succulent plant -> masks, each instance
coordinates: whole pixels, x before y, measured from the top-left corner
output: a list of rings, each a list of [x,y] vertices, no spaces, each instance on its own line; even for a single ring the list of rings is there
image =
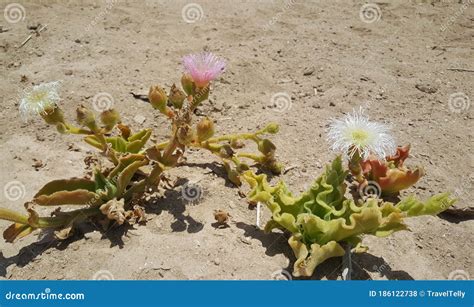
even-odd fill
[[[206,118],[194,125],[194,111],[208,98],[212,81],[222,73],[225,67],[225,62],[211,53],[186,56],[183,60],[185,71],[181,80],[183,91],[173,84],[168,95],[160,85],[151,86],[148,97],[150,105],[164,115],[170,122],[170,139],[147,147],[153,129],[143,129],[133,134],[130,127],[122,123],[119,113],[114,109],[108,109],[101,112],[98,117],[89,109],[81,104],[76,111],[77,126],[67,122],[59,105],[59,82],[54,82],[34,87],[21,101],[20,110],[23,118],[27,119],[31,115],[40,115],[47,124],[56,126],[59,133],[83,135],[86,143],[98,149],[115,166],[104,170],[98,165],[94,173],[94,179],[76,178],[61,180],[56,180],[46,184],[35,196],[32,201],[25,204],[27,215],[23,215],[7,209],[0,209],[0,218],[14,222],[3,234],[6,241],[11,242],[24,236],[39,228],[55,228],[57,237],[63,239],[70,235],[75,224],[89,217],[107,219],[118,224],[128,222],[145,221],[143,210],[136,206],[132,206],[132,200],[149,190],[154,190],[158,187],[164,171],[176,166],[188,147],[204,149],[220,158],[230,181],[237,185],[241,185],[241,174],[250,168],[242,159],[250,159],[258,165],[277,173],[282,170],[275,157],[275,146],[262,135],[278,133],[278,125],[272,124],[254,133],[231,134],[216,137],[214,123],[211,118]],[[51,217],[41,217],[34,211],[35,206],[44,206],[57,207],[67,205],[81,206],[73,211],[55,210]],[[244,147],[245,140],[257,143],[260,154],[241,153],[237,151]]]
[[[412,196],[404,198],[398,203],[394,203],[375,198],[369,198],[365,200],[357,200],[346,198],[347,185],[345,181],[348,171],[343,169],[341,158],[339,155],[321,176],[317,178],[309,189],[299,196],[293,196],[283,181],[272,187],[268,182],[265,174],[257,175],[250,171],[245,172],[244,177],[253,189],[247,196],[252,203],[260,202],[266,205],[272,213],[272,217],[265,227],[265,231],[269,232],[276,227],[290,232],[291,236],[288,241],[297,259],[294,265],[293,276],[311,276],[317,266],[329,258],[344,255],[345,251],[340,243],[347,243],[352,245],[355,252],[362,252],[368,249],[361,244],[363,235],[374,235],[380,237],[385,237],[396,231],[408,229],[403,219],[410,217],[422,215],[435,215],[445,210],[456,201],[450,198],[448,193],[438,194],[423,202]]]

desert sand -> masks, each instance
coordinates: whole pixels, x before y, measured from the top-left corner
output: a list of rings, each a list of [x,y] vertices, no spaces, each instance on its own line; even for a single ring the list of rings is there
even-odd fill
[[[135,128],[152,127],[154,140],[165,140],[168,129],[165,119],[130,93],[146,94],[151,84],[169,87],[182,76],[181,59],[183,55],[204,50],[216,53],[228,61],[227,71],[213,84],[210,100],[199,109],[200,114],[213,116],[218,133],[253,131],[273,121],[281,125],[280,133],[272,137],[277,147],[277,157],[289,170],[281,176],[296,194],[302,191],[336,155],[329,150],[324,134],[328,121],[363,105],[373,119],[391,124],[399,145],[411,143],[412,150],[408,165],[422,165],[427,173],[414,187],[403,192],[425,198],[438,192],[451,191],[458,197],[457,208],[472,207],[474,184],[474,100],[474,4],[470,1],[377,1],[375,15],[361,13],[362,1],[154,1],[20,1],[20,17],[3,15],[1,21],[0,45],[2,106],[0,112],[1,206],[22,211],[23,205],[49,180],[84,176],[86,169],[83,158],[98,154],[77,136],[61,135],[38,118],[27,123],[22,122],[17,108],[22,90],[34,84],[61,80],[62,109],[71,120],[79,103],[92,107],[93,97],[99,93],[109,93],[124,122]],[[192,204],[182,198],[179,184],[162,198],[152,197],[145,203],[148,221],[146,225],[102,231],[96,225],[85,223],[73,237],[63,242],[40,237],[36,233],[12,244],[0,241],[0,279],[273,279],[282,272],[291,272],[295,258],[287,243],[287,233],[266,234],[255,226],[256,211],[225,178],[222,167],[215,158],[202,151],[189,151],[186,165],[172,170],[168,175],[175,183],[185,179],[199,184],[203,196]],[[453,272],[462,271],[464,278],[473,278],[474,222],[471,218],[443,214],[439,216],[414,218],[408,221],[411,231],[398,232],[386,239],[367,236],[364,240],[370,251],[353,256],[353,279],[448,279]],[[311,279],[341,279],[341,258],[333,258],[318,267]],[[213,211],[222,208],[233,216],[229,228],[215,228]],[[7,197],[6,186],[12,182],[21,183],[20,196]],[[285,104],[275,104],[271,98],[278,94],[288,98]],[[261,224],[271,217],[265,208]],[[47,26],[37,36],[38,24]],[[2,11],[12,2],[1,1]],[[9,224],[0,220],[0,229],[5,229]],[[31,39],[19,47],[31,33]]]

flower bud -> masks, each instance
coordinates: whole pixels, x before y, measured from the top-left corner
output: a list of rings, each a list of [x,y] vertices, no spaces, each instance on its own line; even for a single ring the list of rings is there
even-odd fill
[[[67,128],[64,123],[57,123],[56,128],[58,132],[62,134],[66,134],[67,132]]]
[[[193,99],[193,103],[196,107],[197,106],[202,102],[208,99],[209,95],[209,86],[205,86],[207,87],[199,88],[198,88],[194,94]]]
[[[187,95],[193,95],[194,91],[194,86],[195,88],[194,82],[191,76],[187,74],[183,74],[182,78],[181,79],[181,83],[184,90]]]
[[[41,114],[42,118],[46,121],[45,122],[51,125],[55,125],[59,123],[64,123],[64,116],[62,110],[57,106],[53,106],[46,108]]]
[[[185,127],[180,127],[178,130],[177,135],[179,143],[184,145],[188,145],[193,142],[194,138],[195,138],[194,131],[188,126],[183,126]]]
[[[198,140],[201,142],[206,140],[210,138],[214,135],[214,125],[213,121],[206,117],[201,120],[197,125],[197,132]]]
[[[279,125],[276,123],[271,123],[267,125],[264,129],[267,133],[274,134],[278,133],[279,129]]]
[[[242,183],[238,172],[236,170],[230,169],[228,170],[227,171],[228,179],[237,186],[241,186]]]
[[[258,142],[258,150],[264,154],[264,155],[268,155],[274,153],[276,149],[275,145],[268,139],[264,139]]]
[[[283,170],[283,166],[282,164],[277,162],[274,162],[267,166],[267,167],[273,174],[277,175],[281,174]]]
[[[161,112],[165,112],[167,104],[168,98],[164,90],[159,86],[151,86],[150,88],[148,97],[151,105],[156,109],[160,110]]]
[[[234,151],[232,149],[230,145],[226,144],[223,144],[219,152],[220,157],[225,158],[230,158],[234,155]]]
[[[77,116],[77,120],[79,124],[88,128],[92,130],[93,131],[97,130],[97,127],[95,117],[92,111],[91,111],[82,105],[76,109]]]
[[[114,109],[110,109],[103,112],[100,115],[101,122],[104,124],[107,130],[111,130],[119,121],[120,123],[120,116],[118,112]]]
[[[182,108],[183,103],[186,98],[186,97],[185,93],[180,90],[175,84],[173,84],[170,91],[169,98],[169,99],[175,108],[180,109]]]

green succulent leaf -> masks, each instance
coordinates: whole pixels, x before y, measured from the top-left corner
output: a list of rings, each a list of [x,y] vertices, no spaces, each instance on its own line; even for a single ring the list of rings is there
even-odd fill
[[[456,199],[451,198],[449,193],[443,193],[432,196],[425,202],[420,201],[416,197],[412,195],[407,197],[403,199],[395,206],[411,217],[413,216],[428,215],[436,215],[442,212],[447,209],[455,203]]]
[[[40,205],[46,206],[71,205],[82,205],[86,204],[91,205],[96,204],[98,196],[95,192],[96,186],[96,182],[85,179],[74,178],[70,179],[62,180],[57,180],[47,183],[34,197],[34,202]]]
[[[111,145],[111,146],[115,151],[123,153],[127,152],[127,144],[128,144],[126,140],[119,136],[115,136],[117,137],[108,137],[106,138],[106,142]]]
[[[141,161],[139,160],[134,162],[129,165],[122,171],[118,177],[117,182],[117,191],[116,196],[121,197],[123,193],[124,193],[132,178],[138,169],[143,166],[149,163],[146,159]]]
[[[98,139],[95,135],[90,135],[85,137],[84,136],[84,141],[90,145],[98,149],[102,150],[102,145]]]
[[[340,256],[345,253],[338,242],[345,242],[356,246],[357,252],[365,249],[360,245],[362,236],[367,234],[383,237],[387,236],[396,231],[408,229],[404,222],[405,217],[421,215],[436,215],[454,203],[447,193],[434,196],[424,203],[413,197],[406,198],[396,205],[390,202],[385,202],[372,198],[357,202],[344,196],[346,192],[346,185],[344,181],[348,171],[343,170],[341,157],[337,157],[321,176],[317,178],[309,189],[298,197],[294,197],[282,180],[274,186],[270,186],[264,174],[256,175],[249,171],[244,173],[244,177],[252,189],[248,197],[251,202],[262,202],[272,211],[272,218],[265,227],[265,231],[270,231],[275,228],[286,229],[292,234],[289,242],[298,260],[294,265],[294,276],[310,276],[318,264],[330,257]]]
[[[133,142],[139,140],[146,143],[150,137],[152,132],[152,130],[150,129],[144,129],[139,132],[130,136],[128,139],[129,142]]]
[[[306,276],[311,276],[317,266],[326,260],[332,257],[336,257],[343,256],[345,253],[344,249],[335,241],[331,241],[324,245],[320,245],[316,243],[310,245],[309,247],[305,244],[299,240],[297,236],[291,236],[288,242],[294,253],[297,259],[294,265],[294,270],[293,274],[295,277]]]

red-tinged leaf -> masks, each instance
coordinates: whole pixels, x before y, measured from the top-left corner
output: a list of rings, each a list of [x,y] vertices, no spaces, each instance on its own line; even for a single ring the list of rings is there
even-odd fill
[[[6,229],[3,233],[3,237],[7,243],[13,243],[14,241],[22,238],[33,232],[36,229],[29,225],[14,223]]]

